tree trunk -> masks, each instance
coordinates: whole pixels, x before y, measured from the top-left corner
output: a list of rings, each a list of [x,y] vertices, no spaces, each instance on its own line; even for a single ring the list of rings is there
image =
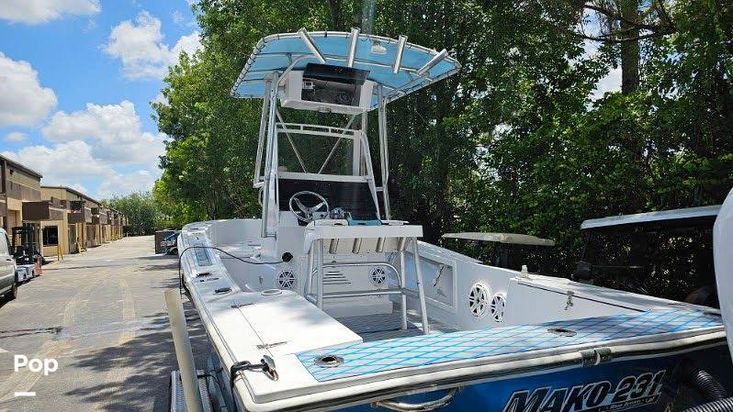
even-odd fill
[[[342,21],[341,0],[327,0],[329,10],[331,19],[331,26],[328,30],[339,31],[345,30],[344,29]]]
[[[622,94],[630,94],[637,90],[640,81],[639,77],[640,49],[638,39],[631,41],[622,42],[620,46],[621,50],[622,88]],[[634,28],[626,21],[636,22],[639,18],[639,0],[620,0],[620,11],[623,19],[620,26],[622,38],[635,38],[639,36],[639,30]]]
[[[716,0],[715,3],[716,17],[724,37],[724,43],[730,55],[733,55],[733,6],[728,1],[722,0]]]
[[[372,34],[374,24],[375,8],[375,4],[376,0],[363,0],[362,13],[361,12],[362,21],[361,32],[365,34]]]

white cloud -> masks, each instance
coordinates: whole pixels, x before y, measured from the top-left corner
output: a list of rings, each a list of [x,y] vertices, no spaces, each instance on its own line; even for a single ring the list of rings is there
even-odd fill
[[[606,92],[616,92],[621,90],[622,71],[620,67],[615,67],[617,68],[612,68],[606,76],[599,80],[595,87],[595,89],[591,96],[591,100],[596,100],[603,97]]]
[[[124,76],[131,79],[152,78],[162,78],[167,72],[167,67],[177,63],[181,51],[191,54],[201,47],[200,36],[198,32],[194,32],[179,39],[173,47],[164,42],[164,37],[161,31],[161,21],[146,11],[142,11],[133,21],[127,20],[122,22],[113,28],[110,34],[108,42],[103,48],[108,55],[120,59],[122,63]]]
[[[171,15],[171,18],[173,22],[177,25],[183,25],[186,21],[184,16],[183,15],[179,10],[175,10]]]
[[[158,93],[153,99],[150,103],[156,103],[165,104],[167,105],[169,103],[167,98],[166,98],[162,92],[158,92]]]
[[[41,130],[42,135],[51,143],[25,146],[15,151],[7,151],[2,154],[23,164],[30,165],[44,176],[44,184],[95,188],[94,192],[83,191],[91,196],[101,198],[138,191],[150,190],[154,182],[161,174],[157,167],[160,155],[164,153],[164,135],[143,131],[143,126],[132,102],[125,100],[117,104],[103,105],[88,103],[85,109],[69,113],[58,110]],[[26,136],[19,132],[12,132],[5,137],[5,141],[22,141]]]
[[[30,165],[44,176],[44,182],[49,178],[61,181],[71,180],[104,174],[109,169],[92,156],[91,146],[81,140],[76,140],[51,147],[40,145],[29,146],[22,148],[16,152],[8,152],[4,154],[22,164]]]
[[[621,79],[622,75],[620,66],[614,68],[612,67],[606,75],[598,81],[591,95],[591,100],[596,100],[602,98],[606,92],[615,92],[621,90]],[[599,51],[600,44],[598,42],[590,40],[585,40],[584,45],[584,52],[583,54],[584,58],[593,58]]]
[[[189,55],[193,54],[202,47],[201,40],[200,36],[198,32],[194,32],[190,34],[181,37],[174,46],[172,50],[175,62],[177,62],[180,54],[182,51],[187,53]]]
[[[19,22],[27,24],[37,24],[46,22],[60,18],[64,15],[92,15],[98,13],[101,8],[98,0],[0,0],[0,18],[14,22]]]
[[[11,125],[32,126],[46,117],[48,113],[58,103],[53,89],[41,87],[38,77],[38,74],[28,62],[11,60],[0,51],[0,127]]]
[[[27,136],[23,133],[19,132],[12,132],[8,134],[7,134],[5,138],[5,141],[10,142],[21,142],[25,140]]]
[[[157,167],[160,155],[164,154],[164,135],[143,131],[143,126],[133,103],[123,100],[120,104],[101,105],[89,103],[84,110],[69,113],[61,111],[55,113],[41,130],[42,135],[51,143],[31,145],[2,153],[23,164],[31,165],[44,176],[44,184],[91,187],[93,192],[83,191],[93,197],[103,198],[138,191],[150,190],[154,182],[161,174]]]
[[[160,172],[141,169],[126,174],[118,173],[105,179],[97,189],[97,196],[100,198],[109,198],[115,195],[128,194],[128,193],[149,191],[152,190],[154,183],[160,176]]]
[[[90,143],[91,151],[95,158],[101,159],[111,163],[132,163],[155,164],[159,156],[164,152],[163,135],[143,132],[141,121],[135,110],[134,104],[126,100],[117,105],[100,105],[88,103],[85,110],[69,113],[61,111],[54,114],[49,122],[42,130],[42,134],[48,139],[58,142],[67,142],[77,140],[84,140]]]
[[[89,193],[89,192],[86,188],[86,187],[80,184],[76,183],[69,186],[66,186],[83,193]]]
[[[2,154],[20,163],[30,165],[44,176],[43,183],[47,185],[62,185],[74,188],[97,198],[105,198],[120,194],[127,194],[132,192],[150,190],[154,182],[159,176],[160,172],[153,168],[142,167],[131,172],[118,172],[110,163],[94,157],[92,146],[81,140],[75,140],[57,144],[52,147],[39,145],[25,147],[15,152],[3,152]],[[98,185],[96,191],[90,193],[81,182]]]

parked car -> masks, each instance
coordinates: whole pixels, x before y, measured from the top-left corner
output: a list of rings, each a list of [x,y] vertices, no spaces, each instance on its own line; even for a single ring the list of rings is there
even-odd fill
[[[177,246],[177,239],[181,231],[176,231],[163,238],[165,239],[161,242],[161,246],[165,254],[170,255],[175,255],[178,253]]]
[[[6,231],[0,228],[0,295],[2,295],[5,300],[14,300],[17,296],[16,269],[15,261],[10,253],[10,243]]]

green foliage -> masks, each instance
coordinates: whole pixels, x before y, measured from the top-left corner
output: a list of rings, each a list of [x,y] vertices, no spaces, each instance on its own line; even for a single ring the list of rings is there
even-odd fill
[[[460,230],[521,232],[555,239],[559,246],[546,267],[558,275],[568,276],[581,251],[580,222],[591,217],[720,203],[733,184],[733,33],[730,7],[716,1],[674,2],[668,10],[676,31],[642,41],[640,84],[633,93],[613,92],[593,101],[594,85],[619,64],[619,44],[602,45],[596,53],[585,53],[588,45],[574,32],[579,14],[577,2],[530,0],[517,2],[429,1],[410,0],[401,2],[378,1],[373,32],[387,36],[407,35],[411,42],[451,50],[463,66],[458,75],[402,99],[388,107],[391,175],[390,188],[394,216],[424,225],[426,240],[437,242],[441,233]],[[164,171],[154,190],[156,200],[175,225],[202,219],[255,216],[259,209],[251,186],[261,101],[232,99],[228,92],[256,42],[265,35],[298,30],[345,30],[360,23],[361,1],[200,0],[195,7],[206,47],[195,56],[185,57],[169,73],[163,93],[168,102],[154,104],[160,130],[171,137],[161,165]],[[370,139],[375,142],[377,121],[370,118]]]
[[[154,234],[155,230],[164,227],[165,223],[163,216],[160,214],[160,210],[153,196],[150,192],[141,192],[119,197],[114,197],[102,202],[107,206],[117,210],[124,214],[128,220],[128,225],[125,232],[132,235],[147,235]]]

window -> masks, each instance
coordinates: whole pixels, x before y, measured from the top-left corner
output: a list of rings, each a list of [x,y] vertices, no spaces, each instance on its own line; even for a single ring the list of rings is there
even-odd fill
[[[43,228],[43,246],[58,246],[58,226],[49,226]]]

